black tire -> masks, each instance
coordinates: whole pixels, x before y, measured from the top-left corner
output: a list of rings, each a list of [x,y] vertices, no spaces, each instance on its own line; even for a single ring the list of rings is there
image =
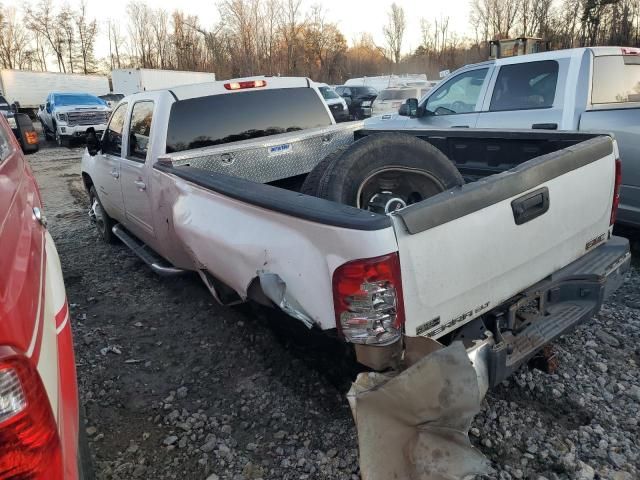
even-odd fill
[[[84,409],[81,405],[80,412],[78,444],[77,460],[78,472],[78,480],[95,480],[95,474],[93,466],[93,462],[89,448],[89,446],[86,431]]]
[[[111,230],[115,223],[103,208],[94,186],[90,187],[90,213],[93,217],[96,227],[102,238],[106,243],[115,243],[116,238]]]
[[[320,161],[307,176],[300,189],[300,193],[313,196],[318,196],[318,189],[320,181],[331,163],[341,156],[350,145],[340,147]]]
[[[403,198],[406,205],[417,202],[441,192],[464,184],[463,178],[450,160],[436,148],[424,141],[409,135],[397,133],[382,133],[368,136],[354,143],[344,150],[339,150],[325,159],[327,161],[324,173],[318,179],[319,173],[315,172],[307,187],[308,191],[312,191],[311,181],[316,182],[315,195],[332,201],[365,209],[369,208],[369,203],[376,188],[375,180],[382,180],[385,175],[402,178],[397,192],[390,188],[398,196]],[[411,187],[416,186],[416,191],[407,191],[406,182]],[[378,193],[386,190],[381,188]]]

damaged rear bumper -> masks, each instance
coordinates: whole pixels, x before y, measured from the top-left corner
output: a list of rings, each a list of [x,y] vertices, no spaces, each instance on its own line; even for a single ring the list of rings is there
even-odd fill
[[[604,300],[622,284],[626,273],[629,269],[631,257],[628,240],[614,236],[607,242],[496,308],[484,316],[485,329],[493,333],[492,337],[483,342],[482,360],[486,363],[487,375],[486,381],[489,387],[497,385],[530,359],[546,345],[577,326],[591,319],[599,310]],[[442,347],[439,342],[425,337],[405,337],[403,341],[385,347],[356,345],[358,361],[376,370],[398,367],[404,355],[405,364],[410,365],[423,356]],[[535,313],[527,312],[523,321],[522,312],[535,303]],[[415,360],[406,361],[407,357],[414,356]]]
[[[620,237],[612,237],[609,241],[530,288],[518,296],[517,300],[508,304],[505,308],[494,310],[492,314],[496,320],[495,344],[488,357],[490,386],[494,386],[509,376],[532,357],[546,345],[577,326],[589,320],[599,311],[602,304],[623,282],[630,265],[629,241]],[[532,302],[536,303],[537,313],[526,319],[519,328],[515,328],[519,311]]]
[[[597,313],[603,301],[622,284],[630,263],[629,245],[625,239],[615,237],[492,312],[493,319],[486,319],[485,325],[493,324],[493,332],[488,328],[483,338],[465,346],[462,341],[454,341],[447,347],[428,337],[405,338],[403,362],[407,369],[387,375],[373,372],[360,374],[347,395],[357,428],[362,479],[385,480],[392,478],[435,480],[461,479],[491,473],[489,462],[469,441],[468,432],[472,419],[480,410],[482,401],[488,389],[503,380],[549,342]],[[520,309],[533,301],[538,304],[538,315],[515,319]],[[394,348],[397,356],[398,349],[397,345],[383,348]],[[361,356],[370,350],[360,349]]]

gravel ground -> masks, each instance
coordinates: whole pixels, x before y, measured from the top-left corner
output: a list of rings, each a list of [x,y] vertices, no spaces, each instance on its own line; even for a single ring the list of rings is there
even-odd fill
[[[283,318],[247,308],[234,309],[217,306],[195,275],[165,280],[156,276],[122,245],[106,245],[100,241],[86,214],[88,201],[80,181],[80,149],[45,148],[29,158],[41,187],[49,223],[61,257],[74,330],[81,401],[86,408],[87,428],[98,479],[358,479],[357,438],[344,394],[354,367],[343,357],[340,344],[290,335],[273,326]],[[640,270],[635,263],[628,281],[595,319],[559,341],[556,346],[561,365],[554,376],[525,368],[489,394],[471,429],[471,439],[492,462],[496,479],[604,479],[631,480],[640,478],[640,371]]]

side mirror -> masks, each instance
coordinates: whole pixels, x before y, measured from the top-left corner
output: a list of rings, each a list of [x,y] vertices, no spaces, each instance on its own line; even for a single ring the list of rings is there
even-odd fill
[[[51,106],[50,102],[47,102],[46,105],[46,109],[47,113],[51,113]]]
[[[405,103],[401,105],[398,112],[400,116],[405,116],[414,117],[418,115],[418,100],[415,98],[410,98],[405,101]]]
[[[94,128],[92,127],[87,129],[86,136],[86,140],[87,150],[90,156],[94,156],[100,151],[101,147],[101,141],[97,136]]]
[[[40,110],[44,110],[45,109],[45,105],[44,104],[40,104],[39,106]]]
[[[14,113],[18,113],[20,107],[20,103],[16,101],[11,105],[11,109]]]

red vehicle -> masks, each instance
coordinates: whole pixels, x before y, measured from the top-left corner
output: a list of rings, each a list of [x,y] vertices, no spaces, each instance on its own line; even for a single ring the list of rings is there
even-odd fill
[[[40,194],[34,176],[5,118],[0,115],[0,479],[88,479],[90,461],[81,424],[72,336],[64,285],[59,259],[53,240],[47,230]]]

